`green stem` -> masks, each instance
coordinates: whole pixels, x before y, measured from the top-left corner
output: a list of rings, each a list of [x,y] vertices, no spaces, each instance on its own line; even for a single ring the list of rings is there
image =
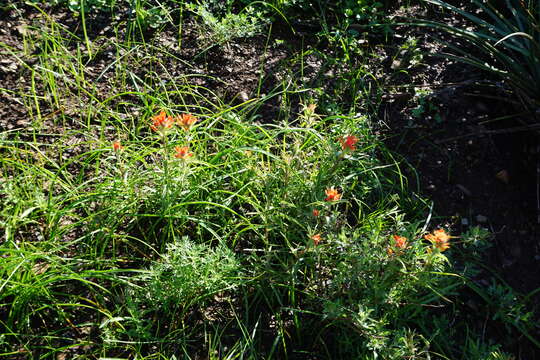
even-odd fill
[[[162,211],[164,211],[167,205],[169,198],[169,180],[170,182],[169,176],[168,143],[168,139],[166,134],[162,134],[163,152],[163,172],[164,180],[163,182],[164,186],[162,196]]]
[[[85,17],[85,2],[81,0],[81,7],[80,5],[81,12],[81,16],[83,31],[88,53],[90,60],[92,57],[92,52],[91,45],[87,32]]]

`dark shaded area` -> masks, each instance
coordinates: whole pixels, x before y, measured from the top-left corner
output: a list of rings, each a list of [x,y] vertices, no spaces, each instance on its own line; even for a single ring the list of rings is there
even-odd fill
[[[403,93],[390,95],[381,107],[380,114],[389,128],[387,145],[402,156],[417,171],[421,194],[433,201],[433,227],[448,222],[457,234],[466,232],[473,226],[486,227],[492,234],[492,248],[482,255],[483,270],[472,279],[481,287],[487,288],[492,282],[493,276],[499,276],[527,301],[527,305],[539,316],[540,293],[528,298],[526,297],[540,287],[540,210],[539,205],[540,133],[532,124],[537,123],[536,115],[527,111],[511,93],[498,85],[497,79],[469,65],[454,62],[434,55],[448,49],[434,48],[435,42],[425,35],[425,30],[418,28],[408,34],[423,39],[420,45],[427,56],[423,58],[424,65],[396,83],[405,85],[413,83],[417,88],[429,90],[421,102],[413,102],[414,90],[408,89]],[[485,330],[512,352],[524,359],[536,359],[540,354],[540,350],[517,331],[515,338],[509,339],[501,324],[486,318]],[[467,26],[460,20],[435,11],[426,16],[457,26]],[[474,292],[461,296],[465,302],[484,304],[482,300]],[[529,333],[537,339],[540,335],[540,329],[536,328]],[[473,313],[481,309],[474,304],[470,309]],[[486,317],[496,309],[486,308]]]

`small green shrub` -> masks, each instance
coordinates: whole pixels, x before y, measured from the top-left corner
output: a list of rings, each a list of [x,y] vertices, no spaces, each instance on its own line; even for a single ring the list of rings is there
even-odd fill
[[[144,291],[139,294],[144,303],[160,303],[162,310],[170,309],[179,306],[185,306],[197,301],[202,301],[220,291],[231,290],[240,284],[240,264],[231,250],[224,246],[219,245],[214,248],[207,245],[195,243],[186,237],[167,245],[167,251],[151,268],[148,275],[143,277]]]
[[[438,106],[435,104],[431,94],[432,93],[429,89],[415,88],[415,96],[414,98],[417,105],[411,111],[412,116],[417,119],[426,118],[430,119],[432,118],[438,123],[442,122],[441,115]]]
[[[226,12],[222,17],[210,11],[207,5],[199,4],[188,4],[187,8],[196,14],[200,19],[200,38],[209,44],[222,44],[227,43],[234,39],[251,37],[260,33],[263,27],[266,23],[261,12],[256,12],[253,8],[247,7],[241,12],[237,14],[230,12]]]
[[[53,5],[64,5],[68,7],[71,11],[76,12],[80,12],[83,6],[85,11],[92,10],[112,10],[117,3],[127,1],[125,0],[52,0],[47,2]],[[34,3],[39,4],[43,0],[30,0]]]
[[[336,5],[336,10],[338,6],[346,17],[352,22],[370,22],[379,17],[380,17],[382,11],[384,6],[382,2],[374,0],[344,0]]]
[[[134,8],[135,17],[138,24],[144,29],[151,28],[155,29],[161,26],[166,23],[169,19],[169,9],[163,6],[153,6],[146,4],[140,4]]]

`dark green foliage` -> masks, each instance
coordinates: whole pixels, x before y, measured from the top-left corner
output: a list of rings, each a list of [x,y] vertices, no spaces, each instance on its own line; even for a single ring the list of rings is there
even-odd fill
[[[537,1],[513,1],[485,2],[473,0],[473,4],[478,8],[477,12],[468,12],[440,0],[425,0],[430,3],[446,9],[471,21],[475,26],[474,30],[461,29],[434,22],[425,22],[425,24],[441,29],[463,40],[474,47],[474,51],[445,42],[452,52],[448,56],[473,65],[497,76],[504,81],[504,89],[510,91],[534,114],[540,107],[540,6]]]

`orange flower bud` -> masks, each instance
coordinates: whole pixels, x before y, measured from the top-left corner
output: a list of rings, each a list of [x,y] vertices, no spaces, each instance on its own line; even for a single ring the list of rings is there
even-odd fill
[[[112,147],[115,152],[117,152],[124,149],[124,148],[119,141],[115,141],[114,143],[113,141]]]

